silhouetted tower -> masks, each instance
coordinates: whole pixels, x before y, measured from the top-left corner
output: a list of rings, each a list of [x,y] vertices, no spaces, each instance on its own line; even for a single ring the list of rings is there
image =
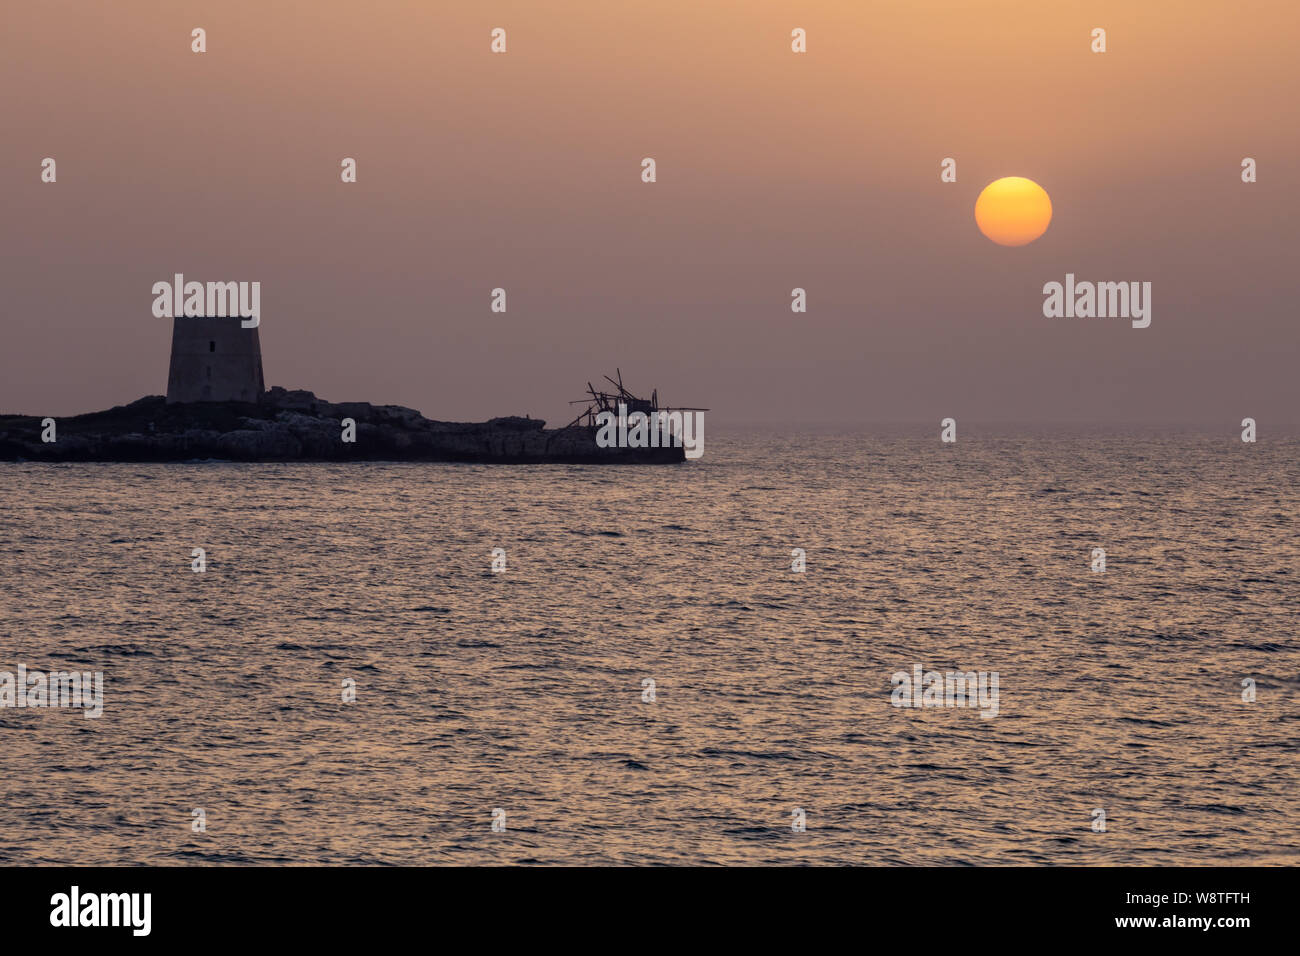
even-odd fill
[[[169,375],[166,399],[168,403],[183,402],[224,401],[259,402],[264,390],[260,343],[257,327],[243,328],[239,317],[178,317],[174,319]]]

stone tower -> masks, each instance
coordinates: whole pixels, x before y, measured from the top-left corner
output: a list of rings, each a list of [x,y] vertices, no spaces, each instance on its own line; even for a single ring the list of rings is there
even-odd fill
[[[186,402],[223,401],[258,402],[264,390],[260,343],[257,327],[243,328],[239,317],[178,317],[174,319],[169,375],[166,399],[167,403]]]

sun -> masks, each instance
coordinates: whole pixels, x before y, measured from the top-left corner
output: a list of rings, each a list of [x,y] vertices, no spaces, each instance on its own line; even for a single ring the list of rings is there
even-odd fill
[[[1045,233],[1052,218],[1052,205],[1047,192],[1032,180],[1021,177],[1005,177],[996,180],[984,188],[975,203],[975,218],[980,231],[995,243],[1006,246],[1022,246],[1035,240]]]

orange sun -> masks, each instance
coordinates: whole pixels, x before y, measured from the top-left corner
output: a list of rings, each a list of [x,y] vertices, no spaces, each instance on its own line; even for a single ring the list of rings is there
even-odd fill
[[[1021,177],[1003,177],[984,187],[975,204],[975,218],[980,232],[996,243],[1006,246],[1021,246],[1036,240],[1046,231],[1052,216],[1052,205],[1047,192],[1034,181]]]

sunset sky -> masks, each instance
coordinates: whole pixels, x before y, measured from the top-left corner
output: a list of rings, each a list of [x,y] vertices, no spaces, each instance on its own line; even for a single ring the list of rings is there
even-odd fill
[[[7,8],[0,40],[0,211],[4,289],[0,411],[68,415],[164,392],[172,322],[151,315],[151,285],[182,271],[190,280],[260,280],[266,384],[309,388],[326,398],[407,404],[436,419],[470,420],[526,412],[558,424],[589,381],[620,366],[630,387],[712,410],[713,422],[1018,422],[1198,422],[1234,430],[1247,414],[1267,425],[1300,422],[1300,227],[1300,6],[1275,0],[744,2],[482,2],[61,2]],[[980,235],[972,212],[981,188],[1001,176],[1028,176],[1051,194],[1051,228],[1030,246],[1003,248]],[[1083,280],[1152,282],[1153,323],[1043,317],[1043,285],[1069,273]],[[791,288],[807,288],[808,314],[790,313]],[[508,53],[489,53],[491,28],[507,29]],[[357,158],[358,183],[340,183],[341,158]],[[507,289],[509,312],[490,313],[490,290]],[[957,159],[957,183],[939,182],[942,158]],[[1090,52],[1092,28],[1106,28],[1108,53]],[[40,182],[40,161],[56,158],[58,183]],[[807,30],[808,53],[790,52],[792,28]],[[1242,184],[1240,162],[1257,159],[1259,182]],[[207,53],[190,52],[192,28],[207,29]],[[656,159],[658,182],[641,183],[641,159]]]

